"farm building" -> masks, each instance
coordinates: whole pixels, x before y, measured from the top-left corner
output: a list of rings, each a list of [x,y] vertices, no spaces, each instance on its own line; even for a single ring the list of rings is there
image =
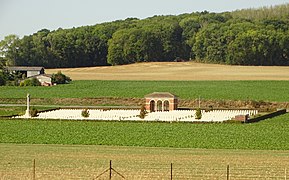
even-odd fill
[[[45,72],[44,67],[37,67],[21,66],[9,66],[11,67],[7,67],[7,71],[11,73],[17,73],[26,74],[24,75],[28,78],[36,75],[45,74]]]
[[[145,96],[146,106],[146,110],[150,112],[161,111],[168,111],[177,110],[178,106],[178,97],[168,92],[155,92]]]

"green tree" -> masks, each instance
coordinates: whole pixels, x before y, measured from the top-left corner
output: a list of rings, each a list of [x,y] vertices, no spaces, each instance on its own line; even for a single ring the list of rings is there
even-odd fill
[[[0,74],[0,86],[2,86],[6,84],[6,80],[5,76],[1,71]]]
[[[20,82],[19,86],[40,86],[41,84],[38,80],[38,79],[34,77],[32,78],[25,79],[25,80]]]
[[[15,63],[15,59],[17,58],[18,54],[17,49],[18,51],[19,45],[19,37],[16,35],[9,35],[5,37],[4,40],[0,41],[0,56],[2,60],[1,60],[4,65],[14,65]]]
[[[52,78],[50,79],[52,79],[52,83],[61,84],[65,84],[70,82],[71,81],[70,77],[67,76],[61,73],[61,71],[59,71],[55,74],[52,74]]]

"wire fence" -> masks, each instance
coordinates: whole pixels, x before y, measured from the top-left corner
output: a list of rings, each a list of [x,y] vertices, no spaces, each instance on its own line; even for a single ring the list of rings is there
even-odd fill
[[[29,164],[18,166],[16,165],[10,166],[8,162],[5,166],[0,169],[0,180],[13,179],[30,179],[34,180],[39,179],[111,179],[178,179],[205,179],[212,180],[216,179],[233,180],[272,179],[287,180],[287,167],[280,167],[272,165],[270,166],[244,166],[226,165],[222,166],[213,164],[209,166],[200,164],[189,165],[185,163],[166,163],[168,164],[148,161],[124,163],[116,161],[107,161],[103,163],[87,164],[84,168],[83,166],[79,167],[77,162],[71,161],[71,165],[61,165],[61,162],[38,162],[34,159]]]

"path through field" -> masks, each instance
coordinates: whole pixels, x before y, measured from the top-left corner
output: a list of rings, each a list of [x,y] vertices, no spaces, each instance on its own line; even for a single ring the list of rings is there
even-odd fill
[[[206,64],[190,62],[154,62],[152,63],[138,63],[129,65],[97,67],[77,68],[51,69],[47,69],[46,73],[50,74],[55,73],[60,70],[63,73],[69,76],[74,80],[289,80],[289,66],[282,67],[272,66],[235,66],[212,64]]]
[[[34,174],[33,161],[35,158],[35,179],[92,179],[109,168],[109,161],[112,160],[112,167],[127,179],[170,179],[171,162],[173,165],[173,179],[226,179],[227,175],[227,165],[229,165],[229,171],[230,179],[285,179],[289,177],[286,171],[289,170],[289,151],[242,150],[217,150],[195,149],[159,148],[131,147],[97,146],[92,145],[88,146],[82,145],[34,145],[0,144],[0,179],[33,179]],[[108,179],[110,173],[107,172],[98,179]],[[114,171],[112,174],[113,179],[122,179]]]

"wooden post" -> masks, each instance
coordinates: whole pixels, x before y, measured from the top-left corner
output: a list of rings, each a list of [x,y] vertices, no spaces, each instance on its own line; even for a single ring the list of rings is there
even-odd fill
[[[173,164],[171,162],[171,180],[173,179]]]
[[[109,179],[111,180],[112,176],[112,160],[110,160],[110,164],[109,173]]]
[[[230,171],[229,173],[230,168],[229,170],[229,165],[227,165],[227,180],[229,180],[229,175]]]
[[[285,180],[287,180],[287,170],[285,166]]]
[[[35,174],[36,174],[35,168],[36,169],[35,165],[36,167],[35,162],[35,158],[33,161],[33,180],[37,179],[36,178]]]

